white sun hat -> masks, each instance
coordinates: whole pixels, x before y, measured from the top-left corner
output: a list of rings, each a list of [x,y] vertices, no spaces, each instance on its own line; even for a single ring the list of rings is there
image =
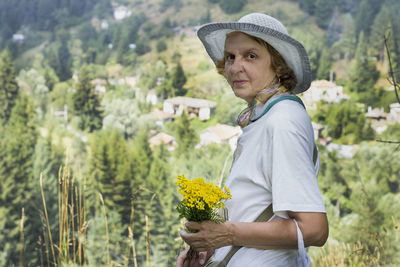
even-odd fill
[[[273,47],[282,55],[289,67],[293,70],[297,80],[297,83],[293,93],[297,94],[305,91],[310,87],[311,79],[311,73],[308,55],[305,49],[301,43],[288,35],[287,30],[280,21],[268,15],[259,13],[252,13],[240,18],[238,22],[223,22],[209,23],[201,26],[197,32],[198,36],[202,42],[208,54],[215,63],[224,56],[224,47],[227,34],[234,31],[239,31],[258,38],[262,39]]]

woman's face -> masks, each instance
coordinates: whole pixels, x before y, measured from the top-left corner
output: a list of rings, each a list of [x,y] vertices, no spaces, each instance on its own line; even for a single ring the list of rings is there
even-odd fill
[[[245,100],[250,104],[258,92],[259,92],[267,86],[274,86],[270,84],[274,81],[276,75],[271,66],[271,56],[268,51],[267,48],[246,34],[239,32],[233,32],[228,34],[225,43],[225,49],[224,53],[225,61],[225,77],[232,88],[236,96]]]

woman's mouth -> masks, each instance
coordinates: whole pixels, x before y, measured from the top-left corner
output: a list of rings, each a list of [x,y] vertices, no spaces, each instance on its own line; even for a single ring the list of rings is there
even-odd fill
[[[243,86],[247,81],[248,80],[236,80],[233,82],[234,86],[239,87]]]

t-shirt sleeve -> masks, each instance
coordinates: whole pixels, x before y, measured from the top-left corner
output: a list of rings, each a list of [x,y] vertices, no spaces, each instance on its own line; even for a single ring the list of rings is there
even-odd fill
[[[270,134],[271,150],[270,150],[272,161],[270,165],[271,169],[269,173],[271,177],[272,189],[272,199],[274,212],[277,213],[286,211],[305,212],[325,212],[325,209],[317,181],[317,174],[313,159],[314,142],[312,126],[308,115],[302,107],[297,107],[296,112],[281,113],[273,122]]]

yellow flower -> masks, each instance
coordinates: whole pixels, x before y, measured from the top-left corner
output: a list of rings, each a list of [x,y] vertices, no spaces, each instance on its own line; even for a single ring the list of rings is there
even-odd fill
[[[175,183],[178,187],[178,192],[183,195],[183,200],[179,204],[177,209],[183,217],[187,217],[187,216],[196,218],[198,220],[204,219],[215,218],[216,216],[216,209],[225,207],[224,200],[232,198],[229,189],[225,186],[223,191],[219,186],[217,186],[212,183],[206,183],[203,178],[197,178],[193,180],[189,180],[183,175],[179,175]],[[188,220],[193,219],[191,218],[187,218]]]

